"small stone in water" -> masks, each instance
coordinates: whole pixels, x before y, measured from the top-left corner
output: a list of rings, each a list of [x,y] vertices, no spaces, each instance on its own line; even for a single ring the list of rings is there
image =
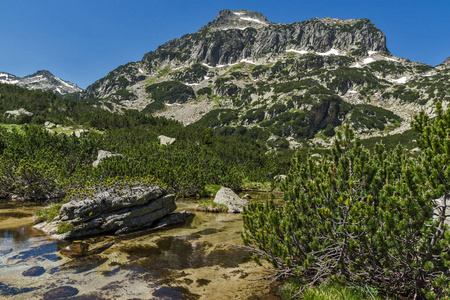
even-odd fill
[[[44,294],[43,297],[44,300],[59,299],[61,299],[77,295],[79,293],[78,289],[68,286],[61,286],[63,287],[56,288],[49,291]]]
[[[61,254],[67,257],[73,258],[74,257],[81,257],[86,255],[88,249],[88,245],[87,245],[83,243],[74,243],[60,251]]]
[[[46,272],[44,268],[39,266],[35,266],[27,270],[22,273],[23,276],[39,276]]]
[[[10,253],[14,250],[12,249],[7,249],[5,250],[0,250],[0,255],[5,255]]]

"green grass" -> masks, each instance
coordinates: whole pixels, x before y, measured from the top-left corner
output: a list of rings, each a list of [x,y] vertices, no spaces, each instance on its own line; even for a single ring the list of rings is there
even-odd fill
[[[243,190],[249,190],[264,191],[268,192],[273,190],[272,189],[271,182],[267,181],[268,182],[253,182],[246,179],[244,181],[242,186]]]
[[[216,203],[210,200],[203,200],[199,201],[197,206],[196,209],[197,211],[210,212],[226,212],[228,211],[228,207],[224,205]]]
[[[308,287],[303,293],[299,294],[299,289],[300,285],[294,280],[290,280],[279,288],[279,294],[282,300],[292,299],[315,300],[358,300],[362,299],[381,300],[394,300],[398,299],[395,297],[384,295],[374,288],[370,287],[349,286],[341,285],[336,283],[324,284],[317,286]]]
[[[8,131],[13,131],[11,130],[15,129],[19,132],[23,132],[22,127],[24,125],[10,124],[0,124],[0,128],[4,128]]]

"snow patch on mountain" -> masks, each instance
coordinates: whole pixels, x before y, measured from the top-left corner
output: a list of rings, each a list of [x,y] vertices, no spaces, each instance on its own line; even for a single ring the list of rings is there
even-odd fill
[[[266,25],[266,22],[264,22],[260,20],[248,17],[240,17],[240,19],[246,21],[255,22],[261,24]]]
[[[293,53],[302,54],[302,55],[304,54],[308,54],[308,52],[309,51],[303,50],[287,49],[286,52],[289,53],[289,52]]]
[[[407,81],[407,77],[400,77],[402,78],[392,80],[392,82],[394,82],[400,84],[405,84]]]
[[[340,55],[339,51],[333,48],[328,51],[323,53],[317,52],[315,53],[318,55],[324,56],[337,55],[337,56]]]
[[[246,58],[240,60],[242,61],[239,62],[242,62],[250,64],[256,65],[256,63],[248,59],[244,59]]]

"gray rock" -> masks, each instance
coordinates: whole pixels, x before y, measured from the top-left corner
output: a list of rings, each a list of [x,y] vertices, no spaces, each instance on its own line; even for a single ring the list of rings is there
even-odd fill
[[[18,109],[19,110],[6,111],[4,115],[6,118],[10,118],[15,120],[21,123],[26,123],[30,122],[34,114],[22,108]]]
[[[168,195],[165,189],[155,185],[150,187],[137,185],[133,187],[120,190],[115,190],[113,187],[106,191],[98,192],[92,196],[81,200],[73,200],[63,205],[59,213],[59,218],[49,223],[44,222],[34,227],[41,230],[55,238],[60,239],[69,239],[92,236],[107,233],[121,234],[151,227],[157,222],[168,215],[176,209],[175,199],[175,195]],[[176,216],[164,219],[166,223],[157,223],[156,226],[161,226],[182,221],[184,216]],[[68,228],[68,232],[59,234],[57,229],[63,225]]]
[[[248,194],[245,195],[241,198],[247,200],[249,199],[252,199],[252,196]]]
[[[56,127],[56,124],[52,123],[53,122],[46,121],[44,124],[45,127],[48,128],[52,128]]]
[[[123,157],[123,155],[117,153],[113,153],[108,151],[103,150],[99,150],[98,153],[97,159],[93,162],[93,167],[98,167],[99,164],[106,158],[117,156]]]
[[[244,200],[239,197],[235,192],[228,188],[224,187],[222,187],[217,193],[213,202],[219,204],[221,204],[227,206],[229,210],[227,211],[230,213],[238,213],[243,212],[244,207],[248,208],[248,203]]]
[[[279,140],[282,138],[275,136],[271,136],[273,137],[269,137],[267,140],[267,142],[274,142]]]
[[[285,175],[275,175],[277,176],[273,176],[275,177],[273,178],[275,182],[281,182],[286,179],[287,176]]]
[[[176,139],[174,138],[169,137],[162,135],[160,135],[159,138],[160,144],[163,145],[173,145],[171,144],[175,143]]]
[[[89,130],[83,129],[80,129],[76,130],[72,133],[75,134],[76,137],[81,137],[82,134],[85,133],[89,132]]]
[[[410,153],[416,154],[421,152],[421,149],[417,147],[412,149],[411,148]]]

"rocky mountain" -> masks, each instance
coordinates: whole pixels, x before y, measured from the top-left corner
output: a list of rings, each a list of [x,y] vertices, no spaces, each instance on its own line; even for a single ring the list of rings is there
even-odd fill
[[[270,22],[264,15],[246,10],[222,10],[213,21],[202,27],[199,31],[168,42],[145,55],[141,61],[120,66],[87,88],[83,96],[100,98],[106,108],[113,110],[129,108],[176,119],[186,124],[197,122],[215,129],[222,134],[241,134],[260,139],[282,140],[285,145],[295,146],[306,138],[320,143],[334,134],[334,128],[345,122],[350,122],[362,137],[406,131],[412,114],[426,108],[431,113],[437,99],[444,101],[450,100],[448,67],[444,65],[433,67],[391,55],[387,48],[385,35],[368,19],[356,19],[346,20],[327,18],[310,20],[288,24]]]
[[[77,85],[61,79],[55,76],[47,70],[42,70],[30,75],[21,78],[11,74],[0,72],[0,83],[13,84],[29,89],[36,90],[36,89],[50,91],[57,93],[55,94],[64,95],[74,93],[79,93],[83,91]]]
[[[448,57],[443,63],[443,64],[448,65],[450,65],[450,57]]]

